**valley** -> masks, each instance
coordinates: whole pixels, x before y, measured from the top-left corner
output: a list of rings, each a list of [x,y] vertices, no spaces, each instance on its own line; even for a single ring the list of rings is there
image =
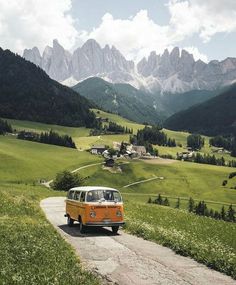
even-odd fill
[[[140,1],[74,0],[14,0],[8,1],[0,0],[0,244],[0,285],[232,285],[236,285],[236,57],[235,49],[236,35],[236,2],[232,0],[225,1],[181,0]]]
[[[228,239],[229,236],[233,237],[236,230],[235,224],[209,218],[196,216],[187,212],[189,198],[192,197],[196,203],[203,200],[207,203],[208,208],[219,211],[224,204],[226,210],[231,203],[236,208],[236,192],[231,188],[236,182],[234,177],[226,187],[222,187],[222,181],[226,179],[233,170],[233,168],[199,164],[173,160],[173,163],[165,163],[156,161],[154,165],[148,161],[135,159],[126,161],[117,160],[122,172],[111,172],[103,169],[102,165],[97,165],[93,167],[79,170],[80,175],[87,178],[85,184],[90,185],[98,185],[111,186],[120,190],[123,195],[126,209],[126,231],[169,247],[178,253],[191,256],[198,261],[220,271],[235,277],[235,266],[236,258],[233,253],[236,249],[234,239]],[[42,198],[65,195],[66,194],[53,190],[47,189],[38,182],[54,179],[57,172],[67,169],[71,171],[85,165],[103,162],[103,158],[85,151],[95,144],[107,144],[112,146],[114,141],[118,142],[130,140],[128,134],[89,136],[89,129],[81,128],[64,127],[26,121],[10,120],[14,129],[32,130],[39,132],[51,129],[55,130],[62,134],[70,134],[76,143],[77,149],[70,149],[62,147],[18,140],[14,135],[0,136],[0,155],[1,163],[0,172],[1,178],[0,189],[2,197],[1,202],[1,223],[6,229],[1,239],[1,244],[5,244],[10,234],[6,224],[13,224],[18,220],[22,235],[27,235],[28,231],[32,231],[32,236],[37,244],[46,242],[45,238],[38,236],[37,232],[44,230],[41,226],[48,227],[39,208],[39,202]],[[182,147],[157,147],[161,153],[166,154],[171,152],[174,156],[178,150],[183,150],[186,146],[186,140],[188,133],[164,130],[168,135],[176,140]],[[91,109],[95,114],[132,129],[136,132],[144,126],[115,115],[95,109]],[[28,269],[33,271],[34,266],[39,266],[50,278],[55,275],[58,269],[52,267],[50,272],[42,268],[47,264],[40,262],[42,257],[38,256]],[[150,197],[153,201],[159,194],[169,199],[170,207],[146,203]],[[23,251],[18,263],[17,271],[21,276],[22,280],[27,280],[27,276],[20,270],[25,266],[24,255],[27,253]],[[206,249],[217,238],[219,251],[209,253]],[[62,248],[60,253],[73,259],[73,255],[61,240]],[[59,253],[56,248],[51,248],[47,254],[47,263]],[[25,246],[23,241],[12,235],[11,239],[19,249]],[[141,183],[128,187],[123,186],[136,182],[150,179],[145,183]],[[178,198],[180,198],[180,209],[174,209]],[[58,235],[54,233],[48,240],[58,239]],[[164,177],[163,181],[159,179],[152,180],[153,176]],[[89,284],[99,282],[94,279],[88,279]],[[15,251],[15,246],[8,254],[10,258]],[[210,147],[205,147],[204,152],[211,152]],[[12,211],[10,217],[8,208],[11,204]],[[34,223],[34,229],[30,228],[29,224]],[[76,284],[76,279],[72,279],[71,284]],[[42,222],[32,222],[36,218]],[[5,258],[4,251],[0,259]],[[224,267],[219,261],[224,260]],[[173,223],[173,214],[176,218]],[[48,234],[52,231],[50,226]],[[194,236],[194,241],[189,237]],[[191,244],[195,244],[194,250]],[[75,266],[81,266],[75,262]],[[13,194],[16,198],[11,198]],[[208,239],[204,239],[207,234]],[[35,273],[40,280],[40,276]],[[8,262],[6,258],[6,267]],[[30,251],[30,255],[34,254]]]

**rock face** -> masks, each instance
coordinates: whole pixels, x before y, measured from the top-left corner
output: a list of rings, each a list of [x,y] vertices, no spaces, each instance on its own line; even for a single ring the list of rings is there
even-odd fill
[[[74,84],[87,78],[95,76],[103,78],[113,83],[129,83],[135,87],[147,89],[152,92],[159,91],[162,93],[180,93],[193,90],[214,90],[226,85],[232,84],[236,79],[236,58],[228,58],[220,62],[215,60],[207,64],[200,60],[195,61],[192,55],[184,50],[180,51],[177,46],[170,52],[166,49],[162,55],[157,55],[155,51],[151,52],[148,58],[143,58],[136,66],[133,61],[128,61],[114,46],[110,47],[107,45],[103,48],[94,40],[90,39],[81,47],[75,50],[73,54],[67,51],[59,44],[57,40],[53,40],[53,47],[46,46],[42,56],[40,54],[38,48],[28,49],[24,51],[23,57],[44,69],[51,78],[69,85],[73,82]]]

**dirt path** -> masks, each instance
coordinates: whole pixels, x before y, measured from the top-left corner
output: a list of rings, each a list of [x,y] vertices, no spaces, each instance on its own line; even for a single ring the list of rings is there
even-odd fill
[[[189,258],[183,257],[175,254],[172,250],[158,245],[154,243],[125,233],[121,230],[119,235],[114,236],[109,229],[89,229],[86,234],[80,236],[77,224],[70,229],[66,224],[66,219],[64,216],[64,197],[53,197],[41,201],[41,206],[45,213],[48,219],[67,242],[70,243],[86,267],[102,276],[107,281],[103,283],[126,285],[150,285],[154,284],[167,285],[236,285],[236,281],[218,272],[211,270]]]
[[[144,183],[154,180],[158,179],[163,180],[164,178],[165,177],[160,177],[154,176],[154,177],[147,179],[135,182],[132,183],[127,185],[123,186],[123,188],[127,188],[131,186]]]
[[[95,163],[87,165],[86,165],[78,168],[70,172],[73,173],[74,173],[80,170],[94,166],[104,164],[102,163]],[[47,187],[50,188],[50,184],[54,181],[52,180],[48,181],[41,184]]]

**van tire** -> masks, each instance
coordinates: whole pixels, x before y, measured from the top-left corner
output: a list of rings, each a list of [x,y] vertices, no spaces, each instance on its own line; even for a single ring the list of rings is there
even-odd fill
[[[117,234],[119,229],[119,226],[112,226],[112,230],[113,234]]]
[[[79,217],[79,230],[81,234],[85,233],[85,229],[86,227],[87,226],[83,225],[82,219],[83,218]]]
[[[70,227],[72,227],[74,223],[74,221],[68,214],[67,219],[67,225]]]

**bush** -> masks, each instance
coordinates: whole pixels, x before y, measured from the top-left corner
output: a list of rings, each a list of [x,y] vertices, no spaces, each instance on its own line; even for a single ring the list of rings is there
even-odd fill
[[[236,172],[233,172],[229,174],[229,179],[231,179],[236,176]]]
[[[226,186],[228,182],[227,180],[224,180],[222,184],[222,186]]]
[[[83,182],[84,179],[80,177],[78,173],[72,173],[68,171],[62,171],[64,172],[59,172],[56,176],[55,182],[54,180],[51,187],[55,190],[67,191],[72,188],[75,187],[80,186],[84,183]]]

